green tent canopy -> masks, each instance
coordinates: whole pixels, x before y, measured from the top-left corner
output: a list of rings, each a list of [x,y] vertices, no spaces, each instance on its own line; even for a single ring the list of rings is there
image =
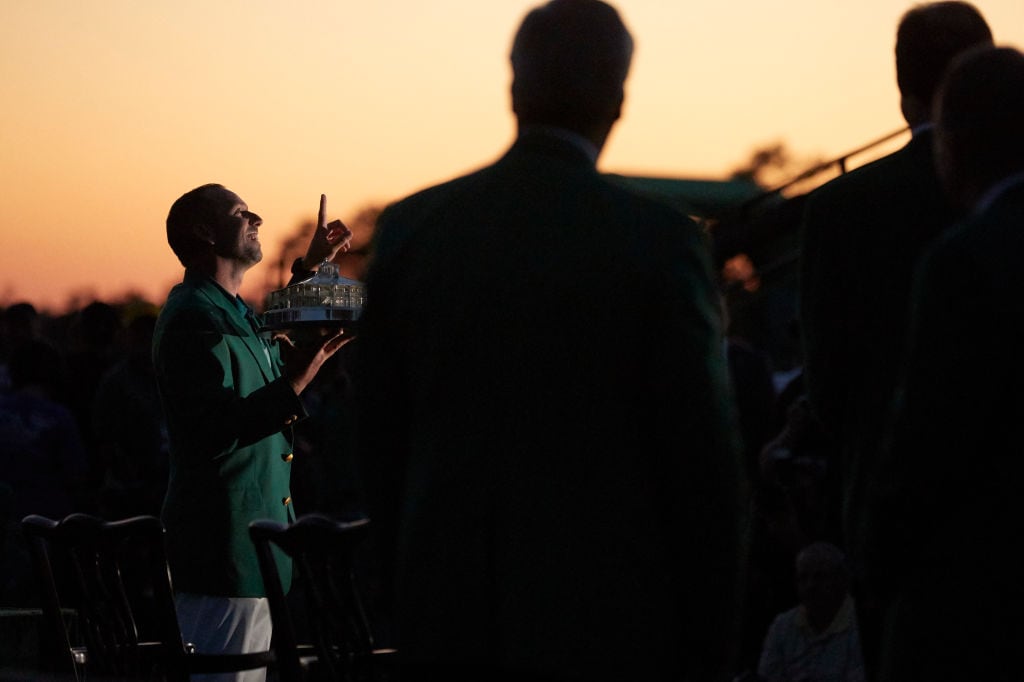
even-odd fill
[[[610,174],[605,174],[607,178],[633,190],[660,200],[673,206],[689,215],[704,218],[715,218],[739,208],[745,203],[763,194],[766,190],[748,179],[719,181]]]

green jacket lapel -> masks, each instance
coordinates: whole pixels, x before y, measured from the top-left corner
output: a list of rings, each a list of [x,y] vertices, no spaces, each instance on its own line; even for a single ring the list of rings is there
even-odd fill
[[[276,379],[280,375],[275,370],[274,364],[267,347],[257,335],[249,321],[224,291],[208,279],[199,286],[199,292],[207,297],[209,301],[224,312],[226,319],[230,321],[238,333],[238,337],[252,355],[253,359],[268,383]]]

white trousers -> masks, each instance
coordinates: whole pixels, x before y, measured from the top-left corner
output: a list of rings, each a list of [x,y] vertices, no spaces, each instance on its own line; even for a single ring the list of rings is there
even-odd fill
[[[186,593],[175,594],[175,604],[183,640],[194,645],[196,653],[248,653],[268,650],[271,642],[272,626],[267,598],[234,598]],[[230,673],[202,675],[191,675],[192,682],[266,682],[266,668]]]

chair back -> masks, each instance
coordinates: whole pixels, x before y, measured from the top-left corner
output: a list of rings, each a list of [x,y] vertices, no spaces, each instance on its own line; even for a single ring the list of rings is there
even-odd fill
[[[292,526],[265,520],[250,523],[249,532],[255,546],[274,624],[274,645],[280,678],[284,682],[312,679],[336,681],[363,679],[374,652],[374,641],[355,579],[353,561],[356,548],[367,536],[370,522],[367,518],[344,523],[318,513],[301,516]],[[311,652],[316,658],[305,657],[299,644],[294,619],[281,584],[272,546],[276,546],[294,561],[297,579],[302,581],[312,641]]]
[[[56,663],[51,667],[58,675],[112,679],[188,681],[193,673],[223,673],[266,668],[274,663],[273,651],[242,653],[195,653],[192,646],[183,642],[174,602],[173,588],[165,552],[163,524],[154,516],[141,516],[110,522],[83,514],[72,514],[59,521],[33,515],[22,520],[23,532],[28,543],[40,587],[48,644]],[[77,613],[77,624],[84,647],[73,641],[62,615],[62,608],[73,608]],[[56,576],[55,564],[67,570]]]
[[[22,520],[22,527],[29,546],[39,586],[49,647],[55,657],[55,672],[78,676],[84,665],[91,674],[119,678],[146,679],[153,677],[179,678],[174,661],[184,657],[185,651],[177,621],[163,544],[163,528],[158,518],[145,515],[110,523],[84,514],[73,514],[59,521],[33,515]],[[75,647],[61,612],[62,607],[75,609],[83,647]],[[60,579],[55,576],[54,561],[58,553],[62,559]],[[145,595],[146,606],[140,604],[141,595]],[[145,627],[140,635],[140,621]]]

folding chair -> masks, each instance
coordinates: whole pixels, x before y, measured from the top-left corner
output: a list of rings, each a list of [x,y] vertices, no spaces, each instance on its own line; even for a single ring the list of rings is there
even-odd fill
[[[273,643],[281,682],[345,682],[388,679],[395,650],[375,648],[373,637],[354,576],[353,561],[355,550],[368,533],[369,519],[341,522],[322,515],[310,514],[301,517],[291,526],[265,520],[252,522],[248,529],[255,546],[268,599],[274,628]],[[285,595],[273,555],[272,544],[294,560],[297,579],[302,580],[313,643],[299,645],[293,614]]]
[[[82,680],[86,675],[112,679],[188,681],[190,673],[216,673],[262,668],[274,663],[273,651],[244,654],[200,654],[182,640],[173,599],[172,585],[164,548],[164,528],[157,517],[141,516],[110,522],[83,514],[73,514],[59,521],[33,515],[21,521],[39,583],[49,645],[56,660],[52,672]],[[73,642],[61,613],[62,606],[74,608],[83,642]],[[60,564],[67,579],[55,580],[54,569],[57,557],[66,560]]]

